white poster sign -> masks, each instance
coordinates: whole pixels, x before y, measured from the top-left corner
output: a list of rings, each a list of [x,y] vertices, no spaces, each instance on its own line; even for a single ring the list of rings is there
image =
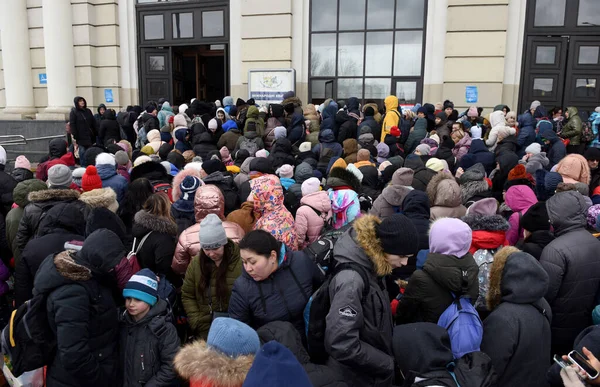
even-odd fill
[[[258,105],[270,103],[281,103],[283,100],[283,94],[289,91],[295,91],[295,69],[253,69],[249,70],[248,79],[249,98],[253,98]]]

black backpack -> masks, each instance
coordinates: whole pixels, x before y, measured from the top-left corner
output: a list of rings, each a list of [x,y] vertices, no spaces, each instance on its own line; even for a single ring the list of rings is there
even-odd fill
[[[419,387],[420,386],[436,386],[459,387],[493,387],[497,385],[497,374],[493,368],[491,360],[488,355],[482,352],[472,352],[447,365],[447,370],[439,370],[430,372],[423,374],[419,374],[412,372],[407,375],[403,386]],[[414,381],[417,376],[422,380],[418,382]]]
[[[333,228],[332,220],[330,218],[330,221],[325,223],[320,236],[319,239],[309,245],[303,250],[315,263],[324,274],[328,273],[328,269],[334,264],[333,259],[333,249],[335,243],[339,237],[352,227],[352,223],[350,223],[337,230]],[[319,215],[321,214],[315,210]]]
[[[2,351],[7,365],[16,378],[25,372],[32,371],[52,363],[56,352],[56,338],[49,325],[46,306],[47,296],[43,294],[38,294],[13,311],[9,323],[2,331]]]

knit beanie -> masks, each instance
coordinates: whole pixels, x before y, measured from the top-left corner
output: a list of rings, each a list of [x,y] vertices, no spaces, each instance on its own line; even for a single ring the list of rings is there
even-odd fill
[[[291,387],[312,387],[313,385],[304,368],[297,359],[293,352],[277,341],[273,340],[263,345],[263,346],[257,354],[247,374],[242,387],[284,386]]]
[[[393,136],[394,137],[400,137],[401,133],[400,129],[396,126],[392,126],[390,129],[390,130],[389,134]]]
[[[291,165],[287,164],[283,164],[276,172],[276,174],[282,178],[293,178],[294,174],[294,169]]]
[[[426,168],[428,168],[434,171],[438,172],[444,170],[444,165],[440,159],[436,158],[431,158],[427,161],[426,166]]]
[[[483,138],[482,137],[482,128],[476,125],[470,128],[470,131],[472,140],[479,139]]]
[[[211,160],[204,161],[202,164],[202,169],[207,173],[205,174],[209,175],[215,172],[222,171],[225,169],[223,162],[217,159],[209,159]]]
[[[180,184],[181,198],[183,200],[193,200],[196,190],[203,184],[201,180],[195,176],[188,175],[190,176],[186,176]]]
[[[338,158],[331,166],[330,170],[331,170],[335,168],[341,168],[345,169],[347,168],[347,164],[343,158]],[[369,153],[368,150],[367,153]],[[360,154],[360,149],[359,152]]]
[[[109,153],[100,153],[100,154],[96,156],[96,160],[95,165],[110,165],[114,167],[115,167],[115,156]]]
[[[595,147],[590,147],[585,151],[584,156],[587,159],[585,160],[589,160],[600,161],[600,149]]]
[[[437,133],[435,134],[430,136],[429,138],[436,142],[439,146],[440,142],[440,139]]]
[[[430,154],[430,146],[426,144],[420,144],[415,148],[415,152],[418,150],[420,155],[426,156]]]
[[[145,146],[141,148],[141,152],[148,156],[149,156],[155,153],[153,147],[149,145],[145,145]]]
[[[144,302],[154,307],[158,300],[158,283],[156,274],[149,269],[142,269],[132,276],[126,284],[123,290],[123,298],[133,298]]]
[[[467,215],[476,215],[491,216],[496,214],[498,209],[498,201],[494,198],[485,198],[480,200],[479,200],[472,204],[467,210]]]
[[[271,161],[267,158],[262,158],[256,157],[251,160],[251,161],[249,165],[249,170],[252,171],[259,172],[265,174],[272,174],[274,173]]]
[[[542,201],[531,206],[521,217],[520,223],[520,227],[530,232],[541,231],[550,231],[550,226],[549,219],[546,206],[546,202]]]
[[[215,132],[216,131],[218,127],[218,123],[216,119],[214,118],[210,120],[208,124],[208,129],[213,132]]]
[[[376,226],[376,235],[380,242],[384,253],[403,256],[415,254],[418,252],[418,245],[419,235],[411,220],[402,214],[395,214],[384,219],[380,224]]]
[[[72,182],[72,174],[70,168],[62,164],[58,164],[51,167],[48,171],[48,176],[47,183],[48,187],[53,188],[69,188]]]
[[[240,321],[226,317],[220,317],[212,321],[208,335],[207,342],[207,346],[231,358],[247,355],[255,355],[260,349],[260,342],[259,337],[254,329]]]
[[[385,171],[386,168],[392,165],[393,164],[389,161],[387,160],[380,164],[378,168],[379,172],[381,172]]]
[[[512,168],[508,175],[508,181],[522,179],[527,179],[527,174],[525,166],[521,164],[517,164],[513,169]]]
[[[274,136],[275,140],[287,137],[287,130],[286,128],[282,126],[277,126],[279,127],[275,127],[274,132]]]
[[[126,152],[122,150],[121,150],[117,152],[116,151],[115,158],[114,156],[115,162],[119,165],[127,165],[129,162],[129,158]]]
[[[81,179],[81,187],[84,192],[87,192],[96,189],[102,188],[102,181],[100,177],[97,172],[96,166],[88,166],[85,171]]]
[[[357,154],[357,160],[358,162],[363,161],[369,161],[370,159],[371,154],[370,154],[369,150],[365,149],[360,149]]]
[[[31,165],[29,161],[25,156],[21,155],[19,155],[16,159],[14,167],[17,168],[21,168],[29,170],[31,169]]]
[[[104,153],[104,149],[97,146],[92,146],[86,150],[84,154],[85,164],[87,166],[92,165],[96,165],[96,158],[99,154]]]
[[[255,157],[258,158],[267,158],[269,156],[269,152],[265,149],[260,149],[262,150],[258,150],[255,154]]]
[[[541,105],[540,101],[536,100],[535,100],[531,103],[530,108],[530,110],[534,110],[538,108],[537,107]]]
[[[453,102],[449,100],[445,100],[443,104],[444,111],[446,108],[450,108],[454,109],[454,104]]]
[[[395,171],[392,177],[391,184],[401,186],[411,186],[413,182],[414,172],[412,169],[403,167]]]
[[[529,153],[535,155],[539,154],[541,151],[541,145],[538,143],[532,143],[525,149],[525,153]]]
[[[77,186],[81,188],[82,180],[84,174],[86,170],[86,168],[82,167],[78,167],[72,171],[72,177],[73,181]]]
[[[152,162],[152,160],[149,156],[145,155],[144,155],[136,158],[133,164],[134,167],[136,167],[147,162]]]
[[[467,116],[470,118],[478,117],[479,116],[478,111],[476,106],[472,106],[468,109]]]
[[[301,190],[302,194],[303,197],[312,193],[318,192],[320,189],[320,180],[314,177],[311,177],[303,182],[301,186]]]
[[[461,258],[468,253],[472,242],[472,230],[468,225],[459,219],[451,218],[441,218],[433,223],[430,230],[429,239],[430,252],[438,254],[450,255]]]
[[[300,144],[299,149],[300,152],[306,152],[311,151],[312,147],[312,143],[310,142],[304,142]]]
[[[209,250],[217,249],[227,244],[227,236],[221,220],[216,214],[209,214],[204,218],[200,224],[199,240],[202,249]]]
[[[225,162],[233,160],[231,158],[231,155],[229,149],[225,146],[223,146],[219,151],[219,152],[221,156],[221,160]]]

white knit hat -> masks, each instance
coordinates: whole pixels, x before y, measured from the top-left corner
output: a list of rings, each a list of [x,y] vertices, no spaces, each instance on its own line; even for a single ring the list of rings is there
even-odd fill
[[[113,154],[107,153],[101,153],[96,156],[96,166],[101,165],[111,165],[114,167],[116,164],[115,158]]]
[[[538,154],[541,152],[541,145],[538,143],[532,143],[532,144],[527,147],[526,146],[525,153]]]

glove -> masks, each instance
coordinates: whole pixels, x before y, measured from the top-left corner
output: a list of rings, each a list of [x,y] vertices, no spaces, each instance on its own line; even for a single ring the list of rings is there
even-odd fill
[[[576,369],[572,367],[567,367],[562,369],[560,373],[561,378],[565,387],[585,387],[585,386],[579,377],[578,373]]]

